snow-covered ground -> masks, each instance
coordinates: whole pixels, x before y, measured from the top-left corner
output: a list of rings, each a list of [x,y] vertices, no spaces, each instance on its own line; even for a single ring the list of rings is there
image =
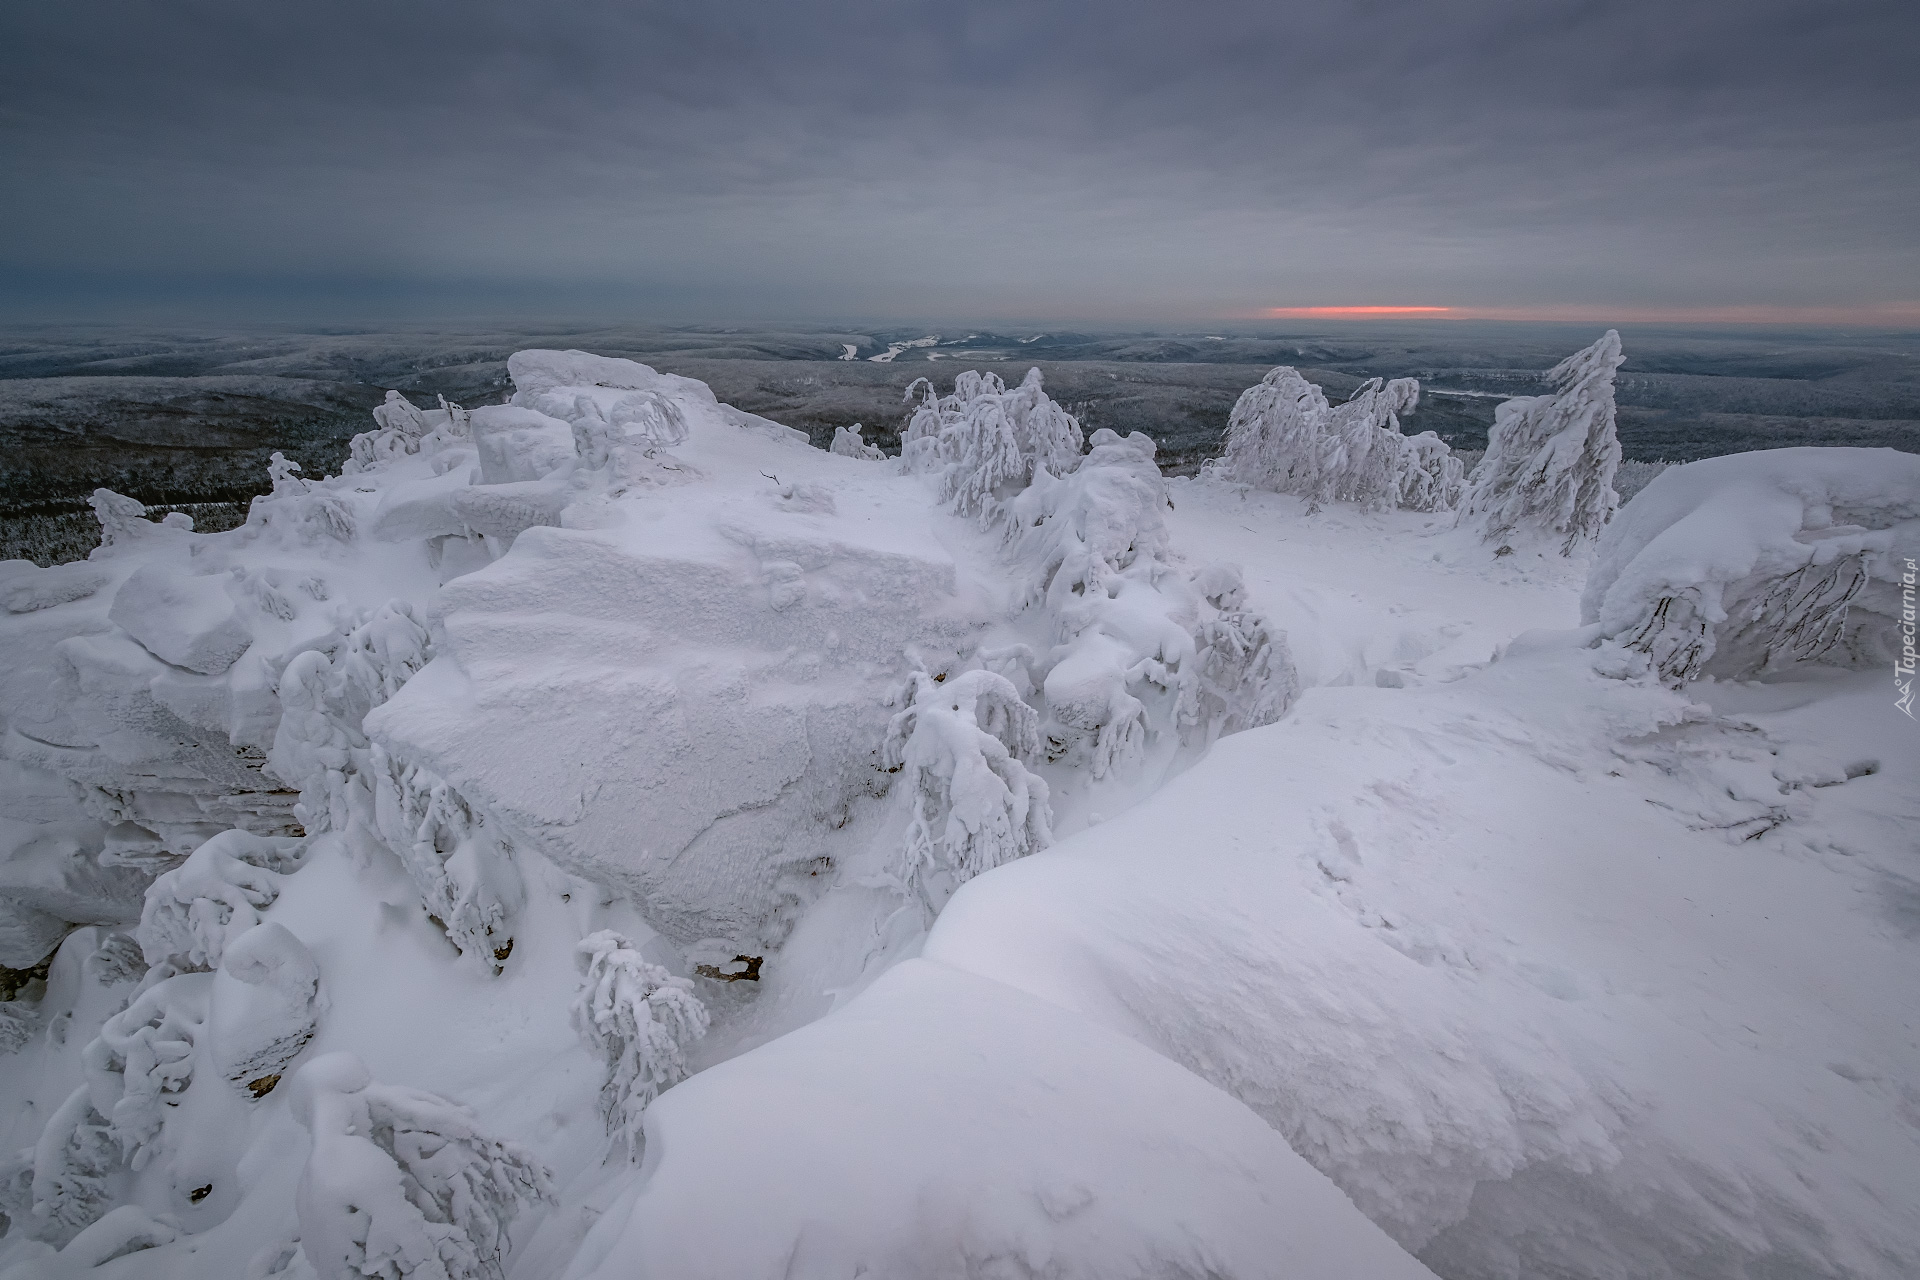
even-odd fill
[[[513,405],[414,412],[391,403],[344,476],[310,485],[283,469],[245,528],[205,537],[102,501],[108,546],[86,563],[3,570],[0,964],[53,963],[2,1010],[0,1277],[154,1278],[350,1276],[633,1277],[1902,1277],[1920,1270],[1920,727],[1896,708],[1881,650],[1899,647],[1884,558],[1910,553],[1920,522],[1907,454],[1834,459],[1825,488],[1785,501],[1781,467],[1743,473],[1777,546],[1879,571],[1815,661],[1764,660],[1759,680],[1665,679],[1629,641],[1645,583],[1736,615],[1770,567],[1723,556],[1721,577],[1644,551],[1721,488],[1689,467],[1665,472],[1602,548],[1617,593],[1581,612],[1591,553],[1518,542],[1504,555],[1448,512],[1371,511],[1204,479],[1161,481],[1144,438],[1081,433],[1038,386],[981,379],[921,406],[902,463],[832,452],[632,363],[537,351],[515,357]],[[1753,647],[1729,622],[1713,630],[1724,657]]]

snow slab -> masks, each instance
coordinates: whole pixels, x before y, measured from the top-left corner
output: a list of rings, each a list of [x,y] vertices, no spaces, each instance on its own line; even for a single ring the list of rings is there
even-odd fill
[[[647,1115],[649,1157],[637,1183],[587,1236],[567,1280],[606,1280],[637,1275],[743,1280],[856,1276],[969,1277],[996,1275],[1116,1280],[1183,1277],[1406,1278],[1428,1275],[1245,1107],[1131,1040],[1006,986],[924,960],[908,960],[829,1017],[711,1070],[662,1096]]]

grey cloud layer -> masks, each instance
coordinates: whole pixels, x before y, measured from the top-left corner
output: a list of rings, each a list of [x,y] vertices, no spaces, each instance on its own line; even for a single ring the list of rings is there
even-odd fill
[[[412,280],[424,287],[612,288],[677,306],[850,313],[1174,314],[1288,303],[1436,300],[1460,305],[1579,301],[1626,305],[1914,300],[1920,292],[1913,228],[1916,28],[1905,4],[1711,0],[1683,3],[964,4],[709,4],[69,3],[0,11],[0,118],[6,170],[0,267],[20,279]]]

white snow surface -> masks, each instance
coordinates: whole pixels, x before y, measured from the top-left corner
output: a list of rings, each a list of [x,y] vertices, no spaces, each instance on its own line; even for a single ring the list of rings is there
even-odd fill
[[[100,495],[105,546],[79,566],[0,568],[0,965],[52,964],[0,1008],[0,1278],[394,1277],[1486,1277],[1902,1277],[1920,1273],[1920,729],[1896,708],[1881,660],[1898,649],[1900,558],[1914,554],[1916,459],[1889,451],[1791,450],[1669,468],[1614,517],[1589,572],[1584,544],[1493,549],[1450,516],[1158,476],[1150,440],[1096,433],[1091,454],[1037,379],[948,404],[952,442],[923,472],[807,446],[802,434],[718,403],[702,384],[580,352],[517,354],[514,404],[472,410],[387,403],[341,477],[304,481],[283,465],[242,529],[205,536]],[[1857,564],[1865,584],[1802,609],[1835,643],[1769,650],[1710,620],[1708,657],[1675,665],[1633,639],[1663,598],[1736,619],[1783,574]]]

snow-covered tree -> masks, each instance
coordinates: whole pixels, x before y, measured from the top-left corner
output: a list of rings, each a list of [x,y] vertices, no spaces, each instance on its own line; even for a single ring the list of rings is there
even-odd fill
[[[977,669],[940,681],[923,671],[914,673],[903,695],[907,704],[889,723],[884,752],[889,767],[901,770],[910,805],[910,821],[902,863],[891,874],[893,884],[932,913],[957,889],[978,874],[1046,846],[1050,840],[1051,812],[1047,784],[1022,763],[1038,757],[1040,746],[1037,717],[1005,676]]]
[[[1248,607],[1241,571],[1232,565],[1214,564],[1195,575],[1194,584],[1207,605],[1195,628],[1196,675],[1189,715],[1194,727],[1206,740],[1271,723],[1279,719],[1299,694],[1299,686],[1284,634],[1272,628],[1265,616]]]
[[[1323,419],[1322,458],[1314,500],[1321,502],[1332,500],[1349,502],[1368,510],[1390,509],[1397,503],[1408,458],[1405,438],[1399,429],[1398,414],[1411,411],[1418,403],[1419,387],[1417,379],[1396,379],[1388,383],[1377,377],[1366,382],[1344,403],[1329,410]]]
[[[687,1077],[686,1055],[691,1044],[706,1033],[710,1014],[693,992],[691,982],[645,960],[626,937],[605,929],[582,939],[575,952],[585,980],[571,1010],[574,1025],[592,1049],[603,1057],[607,1072],[600,1096],[600,1109],[610,1137],[626,1146],[630,1157],[638,1160],[642,1145],[642,1113],[659,1093]]]
[[[942,500],[952,502],[959,512],[990,518],[997,514],[998,504],[1026,485],[1041,468],[1056,473],[1070,469],[1080,454],[1084,439],[1077,420],[1045,394],[1042,377],[1037,367],[1014,389],[1008,390],[999,375],[968,370],[957,376],[952,394],[938,398],[929,379],[919,379],[907,389],[908,399],[920,390],[923,399],[902,435],[904,470],[939,476]]]
[[[1466,495],[1465,470],[1462,461],[1436,433],[1429,431],[1402,437],[1397,506],[1412,511],[1434,512],[1457,510]]]
[[[550,1173],[524,1148],[480,1132],[469,1109],[429,1092],[374,1083],[365,1065],[351,1053],[331,1053],[306,1063],[292,1080],[292,1111],[312,1137],[311,1151],[296,1196],[301,1250],[322,1280],[503,1280],[511,1220],[529,1203],[553,1198]]]
[[[1303,496],[1315,507],[1330,501],[1350,502],[1370,510],[1405,508],[1426,511],[1453,510],[1464,493],[1464,469],[1449,447],[1432,432],[1404,436],[1398,419],[1418,406],[1419,385],[1416,379],[1368,380],[1345,403],[1335,406],[1294,368],[1281,366],[1243,393],[1231,414],[1223,455],[1206,465],[1206,475],[1260,489]]]
[[[829,452],[842,456],[865,460],[885,460],[886,454],[877,446],[867,444],[862,437],[862,424],[856,423],[851,427],[837,427]]]
[[[283,877],[298,867],[305,848],[297,839],[256,836],[244,831],[230,829],[204,842],[182,865],[161,875],[147,891],[137,936],[147,963],[179,973],[217,969],[226,945],[261,922],[261,911],[277,899]]]
[[[1554,366],[1544,377],[1556,390],[1550,395],[1509,399],[1498,406],[1486,453],[1476,468],[1460,516],[1461,523],[1476,526],[1490,543],[1531,537],[1559,544],[1560,554],[1569,555],[1598,537],[1619,505],[1612,481],[1621,459],[1615,419],[1614,376],[1624,358],[1618,333],[1611,329],[1592,345]]]
[[[1243,392],[1231,412],[1222,456],[1207,464],[1207,473],[1224,480],[1276,492],[1313,496],[1319,492],[1324,461],[1324,422],[1330,406],[1323,392],[1291,367],[1279,366],[1266,373],[1261,382]]]
[[[1085,750],[1093,776],[1101,778],[1119,766],[1141,760],[1155,730],[1175,731],[1192,672],[1193,636],[1173,615],[1184,610],[1183,576],[1168,563],[1167,497],[1152,441],[1138,432],[1124,438],[1102,428],[1094,433],[1089,453],[1071,473],[1058,477],[1042,472],[1009,506],[1007,527],[1015,558],[1025,571],[1029,601],[1044,605],[1056,643],[1043,664],[1051,759]]]
[[[30,1199],[25,1234],[57,1246],[67,1243],[83,1229],[100,1218],[111,1207],[113,1198],[108,1179],[123,1166],[121,1148],[107,1121],[95,1108],[87,1085],[76,1088],[49,1119],[32,1152]],[[8,1197],[11,1203],[17,1195],[17,1190]]]

